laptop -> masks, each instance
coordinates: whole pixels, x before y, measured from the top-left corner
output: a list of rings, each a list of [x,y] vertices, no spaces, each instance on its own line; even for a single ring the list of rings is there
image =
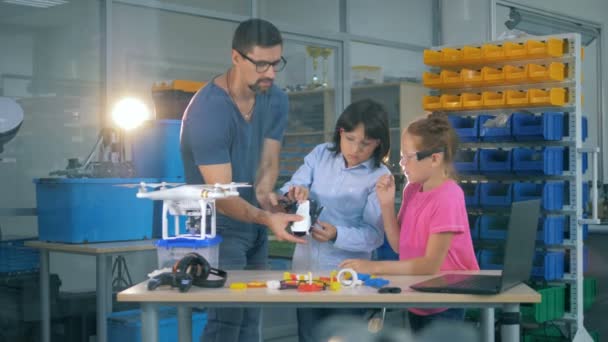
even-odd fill
[[[480,275],[446,274],[409,286],[415,290],[425,292],[471,294],[497,294],[529,279],[532,270],[536,236],[540,213],[540,199],[515,202],[512,204],[505,247],[503,275]]]

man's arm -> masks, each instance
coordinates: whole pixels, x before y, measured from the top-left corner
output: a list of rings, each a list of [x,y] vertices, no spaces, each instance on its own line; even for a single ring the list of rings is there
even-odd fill
[[[257,201],[263,209],[270,210],[278,204],[273,190],[279,173],[279,158],[281,146],[281,142],[275,139],[265,138],[262,155],[256,178],[255,187]]]
[[[273,231],[278,240],[284,240],[299,243],[303,243],[306,241],[296,237],[288,233],[285,229],[290,222],[300,220],[301,216],[281,213],[272,213],[256,208],[240,197],[231,197],[224,199],[216,200],[217,209],[223,214],[240,221],[258,223],[266,226]],[[223,163],[225,164],[203,165],[199,165],[199,170],[205,180],[208,184],[223,183],[230,183],[232,180],[231,163]]]

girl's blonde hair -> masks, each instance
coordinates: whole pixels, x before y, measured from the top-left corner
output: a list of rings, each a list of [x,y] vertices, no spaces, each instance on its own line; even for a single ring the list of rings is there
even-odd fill
[[[446,113],[431,113],[410,123],[406,130],[410,134],[419,137],[421,146],[416,147],[421,151],[440,150],[444,150],[444,162],[446,166],[446,171],[448,175],[455,176],[455,172],[453,164],[458,145],[458,138],[456,133],[449,121]]]

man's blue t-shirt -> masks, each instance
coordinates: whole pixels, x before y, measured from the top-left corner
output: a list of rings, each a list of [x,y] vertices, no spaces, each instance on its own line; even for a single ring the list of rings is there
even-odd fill
[[[185,179],[188,184],[206,184],[198,168],[199,165],[207,165],[231,163],[232,173],[232,181],[254,184],[263,149],[264,139],[282,140],[287,121],[288,105],[287,95],[277,87],[273,85],[267,92],[256,95],[255,105],[250,123],[245,120],[234,103],[225,90],[216,85],[212,81],[197,93],[193,98],[185,111],[182,123],[180,145],[181,153],[184,165]],[[252,204],[256,204],[254,188],[239,188],[240,196]],[[218,227],[237,222],[218,214]]]

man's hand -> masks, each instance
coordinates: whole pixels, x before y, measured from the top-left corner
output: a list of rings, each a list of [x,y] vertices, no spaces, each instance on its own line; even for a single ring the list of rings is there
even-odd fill
[[[288,193],[286,194],[288,198],[292,201],[302,202],[303,201],[307,200],[309,195],[309,191],[308,188],[301,186],[290,186]]]
[[[276,237],[278,241],[287,241],[297,243],[306,243],[306,240],[295,236],[286,231],[286,227],[287,227],[289,223],[299,221],[303,219],[300,215],[281,213],[269,213],[268,220],[266,226],[272,231]]]
[[[321,226],[321,228],[313,227],[311,235],[316,241],[322,242],[335,241],[337,234],[337,230],[335,226],[331,224],[324,222],[318,221],[317,224]]]
[[[338,266],[341,268],[349,268],[353,269],[357,272],[362,273],[375,274],[375,267],[376,263],[372,261],[368,260],[360,259],[346,259]]]
[[[382,175],[378,180],[376,184],[376,191],[377,197],[379,202],[382,207],[390,206],[394,206],[395,196],[395,181],[393,175]]]
[[[256,197],[259,205],[262,209],[273,212],[278,212],[283,210],[279,205],[279,196],[274,192],[264,193],[260,192],[256,192]]]

